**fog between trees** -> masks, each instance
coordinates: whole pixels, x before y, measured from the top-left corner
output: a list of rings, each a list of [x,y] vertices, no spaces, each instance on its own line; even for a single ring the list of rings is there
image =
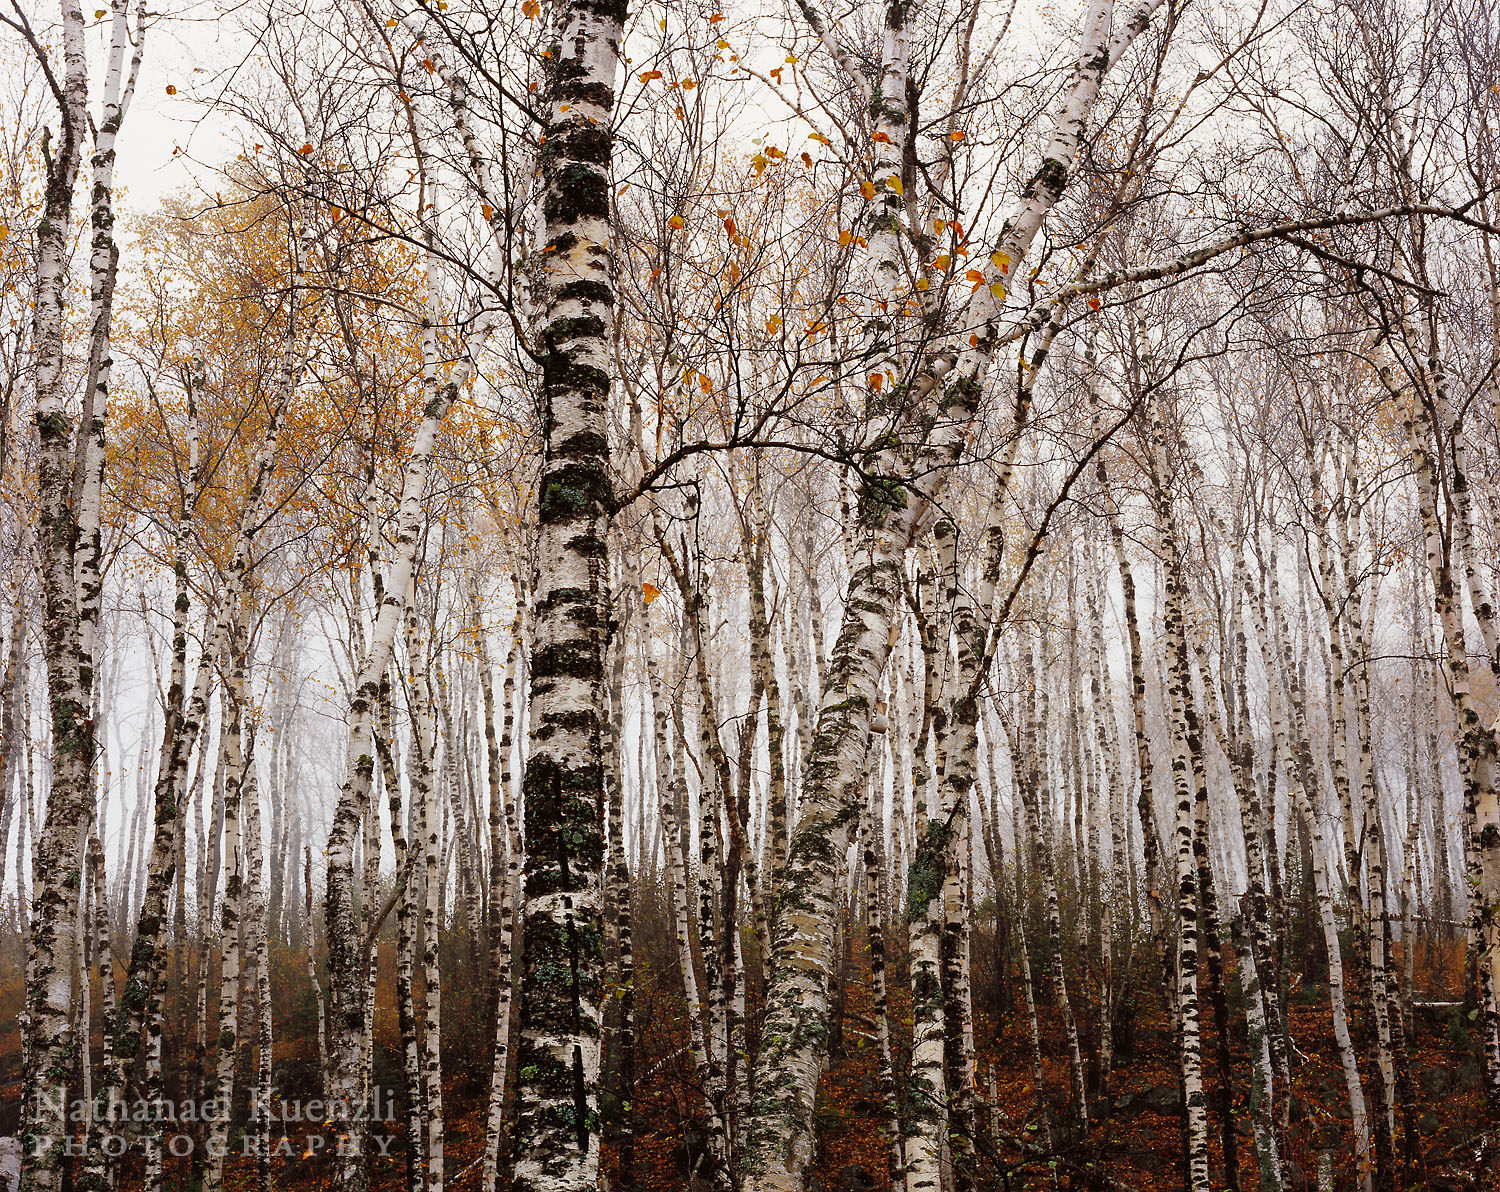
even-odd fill
[[[701,1189],[731,1192],[1495,1188],[1500,1104],[1500,630],[1494,612],[1500,527],[1499,11],[1486,0],[1435,3],[933,0],[729,7],[585,0],[109,7],[16,3],[6,12],[0,157],[0,889],[5,899],[0,996],[19,1018],[14,1046],[0,1040],[22,1189]],[[116,181],[148,177],[170,141],[193,186],[141,202]]]

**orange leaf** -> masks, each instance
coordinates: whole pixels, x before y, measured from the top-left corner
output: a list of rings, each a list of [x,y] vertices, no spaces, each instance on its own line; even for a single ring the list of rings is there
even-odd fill
[[[649,582],[642,583],[642,590],[644,603],[649,604],[660,595],[660,590],[654,585]]]

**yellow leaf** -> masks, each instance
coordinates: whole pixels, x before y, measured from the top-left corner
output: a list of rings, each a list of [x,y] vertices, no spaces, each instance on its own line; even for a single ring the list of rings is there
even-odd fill
[[[875,189],[873,184],[869,180],[863,179],[860,182],[860,189],[863,197],[867,200],[872,200],[875,196]]]
[[[941,270],[946,270],[949,266],[951,262],[950,256],[946,254],[942,254],[933,259],[932,263],[934,268]]]
[[[1003,272],[1008,271],[1011,264],[1011,258],[1004,252],[998,250],[991,254],[990,260],[995,267]]]
[[[930,283],[927,278],[919,278],[915,283],[917,291],[925,291],[930,287]]]
[[[717,39],[716,48],[721,49],[726,49],[730,48],[730,44],[727,40],[721,39]]]
[[[639,77],[642,84],[655,80],[661,79],[663,76],[661,71],[657,70],[652,70],[640,73]]]
[[[523,14],[529,20],[535,20],[539,14],[540,8],[538,0],[525,0],[522,6]]]
[[[487,202],[482,205],[482,213],[483,217],[486,222],[490,221],[493,217],[494,213],[494,208]]]
[[[673,215],[668,221],[668,226],[674,230],[681,230],[684,226],[684,220],[679,215]]]
[[[886,186],[900,197],[903,193],[903,187],[899,178],[893,175],[886,179]]]
[[[989,287],[990,291],[995,298],[1002,301],[1006,295],[1005,285],[1001,282],[997,281],[991,283]]]
[[[841,247],[846,246],[852,243],[853,237],[852,232],[846,229],[839,231],[839,243]]]
[[[649,604],[660,595],[660,590],[654,585],[649,582],[643,582],[642,589],[644,603]]]

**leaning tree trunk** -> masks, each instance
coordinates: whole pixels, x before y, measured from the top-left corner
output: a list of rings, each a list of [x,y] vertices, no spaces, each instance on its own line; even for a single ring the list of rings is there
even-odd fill
[[[439,428],[473,370],[473,362],[496,325],[493,311],[484,307],[468,344],[469,355],[455,366],[442,386],[434,385],[415,436],[404,473],[389,571],[381,588],[377,613],[357,675],[350,703],[345,772],[328,839],[325,902],[329,974],[326,1017],[328,1034],[327,1095],[334,1111],[329,1130],[349,1140],[336,1154],[339,1187],[346,1192],[361,1192],[367,1186],[365,1090],[360,1087],[369,943],[362,934],[355,900],[354,845],[372,795],[375,762],[374,719],[412,577],[423,515],[422,504]]]
[[[1004,284],[1022,267],[1044,220],[1064,190],[1104,76],[1149,22],[1156,2],[1144,0],[1112,27],[1113,3],[1103,0],[1089,11],[1078,66],[1062,95],[1040,168],[1028,184],[991,263],[970,322],[981,325],[966,348],[940,351],[910,385],[895,384],[889,397],[913,403],[937,424],[914,451],[876,451],[860,502],[861,541],[850,568],[844,621],[821,695],[816,731],[803,766],[800,818],[789,845],[783,889],[779,892],[761,1047],[754,1068],[752,1113],[744,1131],[743,1160],[746,1192],[796,1192],[805,1186],[813,1154],[813,1114],[817,1084],[825,1062],[837,861],[843,855],[861,803],[858,784],[881,674],[893,644],[893,611],[901,604],[902,556],[925,520],[940,481],[909,479],[940,476],[960,455],[999,338],[997,324]]]
[[[189,591],[187,561],[192,516],[197,505],[199,451],[194,390],[203,387],[203,362],[195,358],[188,386],[189,437],[187,483],[179,508],[173,552],[175,583],[172,648],[164,730],[153,797],[154,828],[119,1013],[106,1026],[113,1036],[101,1079],[101,1095],[107,1100],[124,1092],[130,1063],[141,1053],[142,1041],[163,1031],[158,985],[165,960],[164,940],[169,898],[182,845],[186,806],[191,793],[188,781],[189,762],[207,716],[218,665],[233,645],[236,623],[256,560],[256,541],[265,524],[284,413],[292,398],[304,358],[294,314],[287,319],[270,416],[257,447],[254,468],[223,593],[208,611],[204,650],[190,695],[186,689]],[[82,1192],[102,1192],[111,1185],[105,1133],[91,1129]],[[306,251],[297,249],[291,263],[291,302],[301,287]],[[152,1122],[151,1133],[159,1141],[164,1123]]]

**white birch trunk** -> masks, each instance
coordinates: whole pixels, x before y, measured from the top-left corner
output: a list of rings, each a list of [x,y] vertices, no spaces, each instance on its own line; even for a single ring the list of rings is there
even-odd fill
[[[523,780],[526,856],[516,1126],[515,1192],[591,1192],[598,1180],[600,1143],[597,1100],[603,985],[602,871],[604,848],[603,802],[609,588],[606,520],[613,507],[607,426],[614,302],[609,250],[612,125],[625,13],[623,0],[594,3],[569,0],[556,10],[558,64],[551,95],[541,170],[546,249],[540,281],[541,309],[538,332],[545,439],[539,491],[535,642],[532,658],[530,745]]]

